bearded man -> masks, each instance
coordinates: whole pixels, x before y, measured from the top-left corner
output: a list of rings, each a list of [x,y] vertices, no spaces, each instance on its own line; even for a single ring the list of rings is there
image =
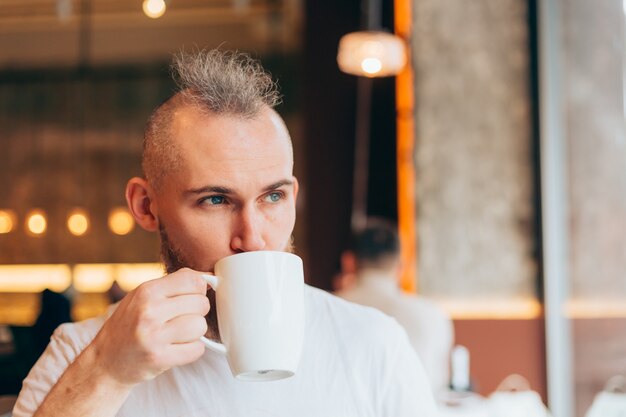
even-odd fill
[[[144,177],[129,180],[125,197],[136,222],[144,229],[160,234],[167,276],[144,283],[130,293],[105,316],[59,327],[45,352],[25,380],[14,411],[14,417],[135,416],[343,416],[434,417],[435,407],[424,372],[403,331],[393,320],[375,311],[352,304],[319,290],[305,286],[305,344],[296,376],[279,381],[250,383],[237,380],[231,375],[225,356],[205,349],[200,336],[220,339],[203,274],[211,271],[220,258],[243,252],[263,250],[288,251],[295,222],[298,181],[293,175],[293,153],[289,134],[281,117],[273,109],[279,98],[275,85],[259,64],[243,54],[214,50],[176,56],[172,67],[180,88],[174,95],[154,111],[145,129],[143,161]]]

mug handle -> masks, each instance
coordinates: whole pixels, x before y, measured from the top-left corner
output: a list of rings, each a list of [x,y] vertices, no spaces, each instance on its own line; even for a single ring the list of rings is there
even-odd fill
[[[200,339],[205,345],[208,349],[218,353],[226,354],[227,350],[225,346],[218,342],[209,339],[204,336],[201,336]],[[201,276],[216,292],[219,285],[219,280],[217,276],[209,274],[202,274]]]

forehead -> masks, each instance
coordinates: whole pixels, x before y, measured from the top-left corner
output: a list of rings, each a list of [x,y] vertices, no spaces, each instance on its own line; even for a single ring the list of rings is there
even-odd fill
[[[290,138],[282,120],[273,110],[266,108],[253,118],[245,118],[235,115],[218,115],[203,112],[192,106],[185,106],[174,113],[171,128],[171,138],[180,160],[180,169],[176,178],[191,186],[202,186],[209,182],[219,182],[223,185],[232,185],[238,181],[252,182],[257,178],[262,181],[272,181],[274,177],[286,177],[292,175],[293,161]]]

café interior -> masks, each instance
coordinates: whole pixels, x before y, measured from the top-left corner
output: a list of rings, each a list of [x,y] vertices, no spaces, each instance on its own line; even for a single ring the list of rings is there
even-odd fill
[[[437,303],[455,324],[449,392],[437,397],[443,416],[608,417],[626,414],[626,1],[527,0],[3,0],[0,9],[0,416],[9,416],[21,383],[50,338],[37,325],[44,309],[60,323],[95,317],[143,282],[163,275],[157,235],[138,228],[125,205],[124,190],[128,178],[141,175],[142,132],[148,115],[174,90],[167,65],[175,52],[217,48],[249,52],[269,70],[284,96],[277,110],[285,120],[293,141],[296,175],[300,184],[294,233],[295,253],[303,259],[307,284],[331,292],[352,232],[373,217],[387,218],[398,225],[403,269],[397,281],[402,290]],[[502,413],[481,411],[500,394],[507,395]]]

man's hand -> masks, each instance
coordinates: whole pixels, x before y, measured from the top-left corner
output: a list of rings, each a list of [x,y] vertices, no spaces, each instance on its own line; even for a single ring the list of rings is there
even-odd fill
[[[83,417],[88,416],[111,417],[116,415],[135,384],[155,377],[171,367],[193,362],[203,354],[205,348],[199,338],[206,333],[207,325],[204,316],[209,312],[210,304],[206,296],[207,286],[200,273],[189,269],[182,269],[170,275],[144,283],[127,295],[93,340],[64,372],[36,411],[35,417]]]
[[[121,384],[134,384],[151,379],[174,366],[186,364],[196,360],[203,354],[205,347],[199,338],[207,332],[207,324],[204,317],[210,309],[210,304],[206,295],[207,285],[198,272],[185,268],[170,275],[144,283],[126,296],[95,338],[91,346],[95,351],[99,368]]]

